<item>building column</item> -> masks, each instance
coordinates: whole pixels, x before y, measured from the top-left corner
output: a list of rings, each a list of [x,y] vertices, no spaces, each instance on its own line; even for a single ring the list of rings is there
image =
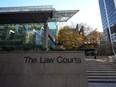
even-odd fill
[[[43,43],[43,48],[44,50],[48,50],[48,24],[46,23],[44,23],[44,30]]]

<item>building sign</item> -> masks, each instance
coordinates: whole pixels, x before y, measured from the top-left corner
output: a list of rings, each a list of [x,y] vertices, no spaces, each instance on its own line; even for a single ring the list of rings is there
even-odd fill
[[[60,63],[78,63],[76,64],[81,63],[81,58],[74,57],[72,58],[66,57],[68,58],[60,56],[59,56],[55,58],[51,58],[45,57],[45,58],[40,56],[39,58],[31,58],[30,56],[26,56],[24,57],[25,59],[25,63],[55,63],[53,62]]]
[[[84,52],[75,52],[65,51],[60,51],[56,52],[24,52],[4,53],[0,53],[0,87],[87,87],[87,77],[85,69],[85,62],[84,58],[85,58]]]

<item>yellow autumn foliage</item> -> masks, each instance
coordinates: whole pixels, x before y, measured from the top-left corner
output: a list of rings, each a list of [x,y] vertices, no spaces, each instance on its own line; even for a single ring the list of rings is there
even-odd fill
[[[91,36],[91,43],[96,43],[97,41],[98,33],[97,32],[93,32]]]
[[[95,31],[91,33],[86,37],[86,43],[88,40],[89,44],[86,44],[85,48],[96,48],[97,43],[98,33],[99,32]],[[89,37],[89,41],[88,39]]]
[[[94,31],[89,34],[85,36],[84,33],[80,33],[80,31],[76,31],[80,29],[75,30],[77,29],[72,29],[69,27],[63,27],[63,28],[59,30],[58,36],[57,39],[58,43],[60,43],[61,47],[65,49],[70,49],[85,48],[95,48],[97,43],[98,32]],[[86,41],[86,45],[85,43]]]
[[[80,34],[76,33],[75,29],[70,29],[69,27],[65,27],[61,29],[58,34],[58,38],[57,39],[60,44],[61,42],[61,46],[66,49],[71,49],[80,47],[84,42],[84,40],[85,36],[82,34]]]

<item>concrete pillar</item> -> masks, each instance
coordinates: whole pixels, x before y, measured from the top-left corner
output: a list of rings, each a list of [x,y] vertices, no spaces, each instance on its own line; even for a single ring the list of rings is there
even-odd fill
[[[44,33],[43,44],[43,48],[47,50],[48,50],[48,24],[46,22],[44,25]]]

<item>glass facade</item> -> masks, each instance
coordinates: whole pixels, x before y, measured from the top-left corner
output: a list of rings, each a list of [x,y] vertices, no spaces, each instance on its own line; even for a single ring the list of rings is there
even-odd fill
[[[54,36],[55,39],[57,35],[57,33],[58,27],[57,22],[48,22],[48,26],[52,35]],[[49,47],[50,49],[54,49],[55,48],[55,44],[49,39]]]
[[[57,22],[65,22],[70,19],[73,15],[77,13],[80,10],[62,10],[58,11],[53,8],[53,6],[25,6],[21,7],[4,7],[0,8],[0,51],[4,51],[26,50],[41,50],[41,49],[45,50],[49,50],[49,48],[55,48],[55,40],[57,32]]]
[[[113,48],[116,52],[115,45],[114,45],[116,42],[116,9],[115,5],[114,0],[99,0],[99,4],[101,15],[103,29],[104,33],[104,37],[107,42],[107,44],[108,42],[110,46],[111,44],[109,43],[112,43],[113,47]]]
[[[26,51],[31,50],[42,50],[43,46],[43,36],[44,28],[44,24],[40,23],[27,23],[29,24],[25,23],[27,24],[6,24],[0,25],[0,51],[9,51],[22,50]],[[55,32],[53,32],[56,37],[56,35],[56,30],[58,29],[54,29],[55,31]],[[49,44],[50,46],[48,47],[50,47],[54,44]]]

